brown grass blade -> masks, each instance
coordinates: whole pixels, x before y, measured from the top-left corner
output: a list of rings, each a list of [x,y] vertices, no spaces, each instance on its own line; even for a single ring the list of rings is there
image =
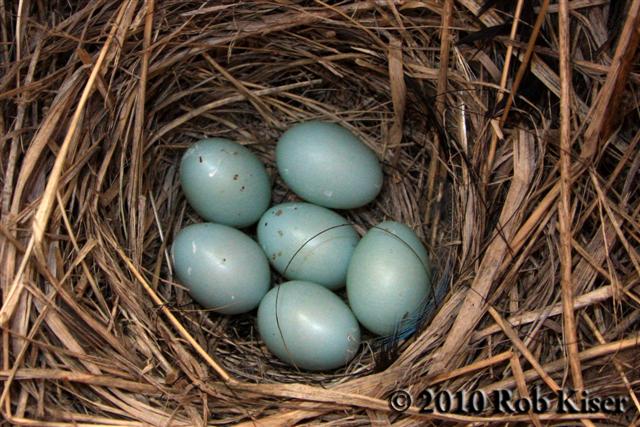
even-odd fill
[[[572,223],[571,204],[571,109],[572,99],[571,70],[569,62],[570,54],[569,11],[568,0],[560,0],[559,7],[560,75],[561,82],[560,129],[560,201],[558,205],[558,211],[560,234],[560,256],[561,276],[560,283],[562,290],[563,312],[564,343],[568,353],[569,364],[571,369],[573,384],[579,396],[584,389],[580,361],[577,355],[579,351],[578,346],[577,327],[573,310],[574,286],[572,279],[572,260],[571,249],[572,233],[570,228]]]

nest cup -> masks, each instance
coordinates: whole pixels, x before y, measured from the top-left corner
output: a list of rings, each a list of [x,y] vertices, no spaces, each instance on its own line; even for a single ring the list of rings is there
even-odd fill
[[[197,1],[100,2],[37,2],[0,18],[19,36],[20,46],[3,38],[0,54],[8,59],[0,85],[4,137],[1,241],[3,321],[2,412],[15,424],[96,425],[228,425],[266,421],[278,426],[299,423],[423,423],[421,416],[390,411],[386,398],[402,387],[414,394],[433,384],[450,390],[515,388],[526,383],[546,386],[578,377],[593,395],[628,395],[638,383],[637,336],[637,219],[637,120],[624,105],[614,124],[591,87],[617,90],[602,65],[583,60],[570,65],[579,79],[573,93],[571,132],[584,157],[569,156],[576,172],[568,191],[560,180],[566,145],[561,146],[559,110],[570,102],[555,95],[561,83],[556,45],[540,48],[549,58],[545,69],[536,55],[526,98],[517,96],[504,123],[496,122],[506,104],[499,102],[500,73],[513,46],[500,38],[469,47],[453,44],[452,35],[511,23],[512,9],[476,17],[476,2],[430,2],[350,2],[337,4],[278,2],[205,3]],[[255,329],[255,313],[228,317],[202,309],[174,279],[168,250],[177,232],[188,224],[202,221],[187,204],[178,181],[180,158],[189,145],[205,137],[229,138],[246,146],[262,160],[274,182],[272,204],[297,200],[278,176],[273,157],[278,138],[289,126],[309,119],[336,122],[352,131],[376,153],[384,168],[384,186],[375,201],[362,208],[340,212],[361,234],[386,219],[410,225],[425,245],[431,258],[433,295],[418,318],[413,335],[380,339],[366,334],[358,355],[345,367],[329,372],[302,372],[271,356]],[[563,313],[567,270],[560,266],[571,265],[576,327]],[[591,52],[583,37],[599,32],[575,19],[577,39],[571,46]],[[631,94],[636,92],[640,78],[633,67],[622,74]],[[494,414],[493,422],[530,421],[530,414]],[[546,42],[557,43],[555,20],[541,26]],[[486,412],[462,419],[443,414],[438,417],[454,422],[488,421]],[[569,191],[573,210],[558,210],[558,196]],[[539,370],[530,369],[532,356],[550,376],[541,382]],[[611,56],[632,61],[612,45],[603,47]],[[634,418],[631,404],[617,419],[623,423]],[[527,48],[533,20],[525,37],[519,32],[521,50]],[[595,4],[588,11],[608,12],[607,6]],[[442,46],[451,46],[451,56],[441,56]],[[613,283],[629,292],[614,292]]]
[[[190,332],[201,335],[209,351],[222,366],[239,379],[310,383],[341,380],[378,371],[392,363],[402,340],[427,323],[435,313],[436,299],[441,302],[447,289],[446,281],[437,282],[442,275],[442,259],[448,256],[443,242],[451,240],[451,216],[442,215],[442,193],[450,189],[445,176],[429,177],[429,166],[437,152],[433,143],[441,124],[425,118],[433,113],[424,83],[415,81],[409,90],[404,83],[394,89],[404,97],[400,122],[394,106],[387,65],[390,52],[378,47],[379,58],[357,52],[373,42],[364,29],[346,28],[341,24],[331,22],[305,27],[294,39],[289,32],[276,32],[266,37],[247,37],[194,56],[185,63],[181,61],[170,66],[178,78],[178,82],[170,75],[158,74],[157,79],[169,78],[169,82],[156,84],[166,87],[181,84],[195,89],[185,91],[178,102],[184,111],[158,111],[150,138],[156,141],[148,156],[153,166],[144,186],[169,195],[165,206],[157,206],[159,220],[170,244],[173,235],[187,224],[203,221],[187,204],[180,191],[177,170],[183,151],[199,139],[213,136],[228,138],[246,146],[262,160],[273,180],[272,204],[302,200],[292,193],[278,175],[275,165],[275,146],[282,133],[294,124],[310,120],[336,122],[350,130],[375,152],[383,166],[385,181],[382,191],[372,203],[359,209],[338,211],[362,234],[384,220],[394,220],[409,225],[428,248],[434,273],[432,290],[420,313],[404,321],[396,336],[380,338],[367,334],[362,351],[344,368],[320,374],[301,371],[278,360],[263,345],[255,328],[255,314],[225,317],[193,305],[187,293],[173,282],[161,295],[177,315],[190,317],[193,328],[185,325]],[[170,268],[163,262],[160,272],[168,281],[172,281]],[[343,50],[348,43],[351,54],[335,57],[330,52]],[[195,115],[191,112],[206,104],[212,107]],[[273,283],[287,281],[274,272]],[[255,236],[255,225],[242,230]],[[165,246],[152,252],[155,261]],[[311,60],[310,56],[320,58],[328,56],[328,60]],[[358,65],[358,60],[374,62]],[[307,43],[296,42],[297,36]]]

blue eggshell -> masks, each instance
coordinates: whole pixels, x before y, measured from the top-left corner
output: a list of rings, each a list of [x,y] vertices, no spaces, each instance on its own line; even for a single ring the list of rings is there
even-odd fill
[[[388,221],[380,224],[367,232],[354,251],[347,274],[347,292],[349,304],[361,324],[373,333],[384,336],[402,332],[403,325],[419,314],[419,310],[425,307],[427,300],[431,295],[431,275],[429,261],[426,249],[412,230],[405,225],[396,222]]]
[[[307,203],[294,202],[281,204],[273,207],[263,214],[259,222],[257,231],[258,241],[275,269],[289,279],[305,280],[320,284],[333,290],[343,287],[350,258],[359,240],[358,234],[345,218],[328,209]]]
[[[358,322],[346,304],[336,295],[324,287],[310,282],[300,281],[290,281],[271,289],[261,302],[258,311],[258,329],[263,340],[271,352],[280,359],[299,368],[313,371],[334,369],[346,364],[354,357],[359,347],[361,336]]]
[[[276,146],[276,160],[279,173],[290,189],[302,198],[315,204],[334,209],[349,209],[364,206],[373,200],[381,190],[383,179],[381,166],[374,152],[370,149],[348,130],[337,124],[315,121],[311,121],[294,125],[282,135]]]
[[[254,154],[242,145],[223,138],[211,138],[199,141],[189,148],[183,155],[180,168],[180,181],[186,199],[196,212],[206,220],[235,227],[246,227],[256,222],[268,207],[271,199],[271,186],[269,177],[264,166]]]
[[[270,286],[270,271],[268,262],[264,253],[256,242],[239,230],[221,224],[201,223],[187,226],[179,232],[173,243],[171,253],[176,277],[189,291],[194,300],[206,308],[225,314],[237,314],[247,312],[257,307]]]

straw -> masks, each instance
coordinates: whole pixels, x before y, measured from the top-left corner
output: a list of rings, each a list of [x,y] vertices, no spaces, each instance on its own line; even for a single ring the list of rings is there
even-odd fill
[[[638,119],[640,0],[617,2],[571,0],[510,2],[471,0],[304,2],[207,2],[188,0],[0,1],[0,325],[0,411],[10,425],[90,426],[193,425],[418,425],[443,423],[630,424],[639,423],[640,227],[640,130]],[[386,219],[408,224],[426,245],[433,265],[434,299],[411,321],[411,332],[381,339],[364,332],[362,346],[354,359],[339,370],[309,373],[278,360],[266,349],[255,326],[255,312],[227,317],[198,307],[174,277],[167,251],[180,228],[201,220],[187,204],[178,185],[178,164],[183,151],[200,138],[216,136],[236,140],[258,155],[273,178],[273,203],[299,200],[276,175],[274,149],[279,136],[292,124],[313,119],[339,123],[357,135],[382,161],[385,179],[381,194],[369,206],[339,213],[361,234]],[[546,394],[571,387],[587,390],[592,397],[621,396],[629,400],[622,414],[495,413],[490,408],[479,414],[420,414],[418,396],[423,389],[461,391],[509,389],[524,397],[537,385]],[[398,389],[414,397],[413,406],[401,414],[390,409],[387,398]]]

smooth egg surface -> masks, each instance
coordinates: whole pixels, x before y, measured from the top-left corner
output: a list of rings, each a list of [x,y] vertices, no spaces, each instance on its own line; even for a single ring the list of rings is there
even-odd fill
[[[268,262],[264,253],[256,242],[239,230],[221,224],[201,223],[187,226],[179,232],[174,241],[171,253],[176,277],[189,291],[194,300],[206,308],[225,314],[237,314],[247,312],[257,307],[270,286],[270,271]]]
[[[291,190],[306,201],[329,208],[340,209],[349,209],[364,206],[373,200],[381,190],[383,179],[381,166],[374,152],[348,130],[338,124],[318,121],[310,121],[294,125],[283,134],[277,144],[276,151],[276,163],[280,175]]]
[[[431,274],[427,251],[414,232],[404,224],[391,221],[386,221],[369,230],[361,240],[354,252],[347,272],[347,292],[349,304],[357,318],[364,327],[377,335],[386,336],[399,332],[418,315],[419,310],[424,307],[431,294]]]
[[[206,220],[240,228],[248,226],[256,222],[268,207],[271,199],[271,188],[270,179],[264,166],[254,154],[242,145],[224,138],[211,138],[199,141],[190,147],[183,155],[180,168],[180,182],[186,199],[196,212]]]
[[[313,371],[334,369],[346,364],[354,357],[360,344],[361,335],[357,320],[344,302],[336,295],[324,287],[314,283],[302,281],[290,281],[275,287],[268,292],[261,302],[258,311],[258,329],[262,338],[270,351],[278,358],[299,368]]]
[[[345,282],[347,269],[353,252],[359,240],[358,234],[344,217],[328,209],[308,203],[292,202],[274,206],[264,213],[258,224],[257,231],[258,241],[267,255],[269,261],[277,271],[289,279],[305,280],[320,284],[333,290],[343,287]]]

